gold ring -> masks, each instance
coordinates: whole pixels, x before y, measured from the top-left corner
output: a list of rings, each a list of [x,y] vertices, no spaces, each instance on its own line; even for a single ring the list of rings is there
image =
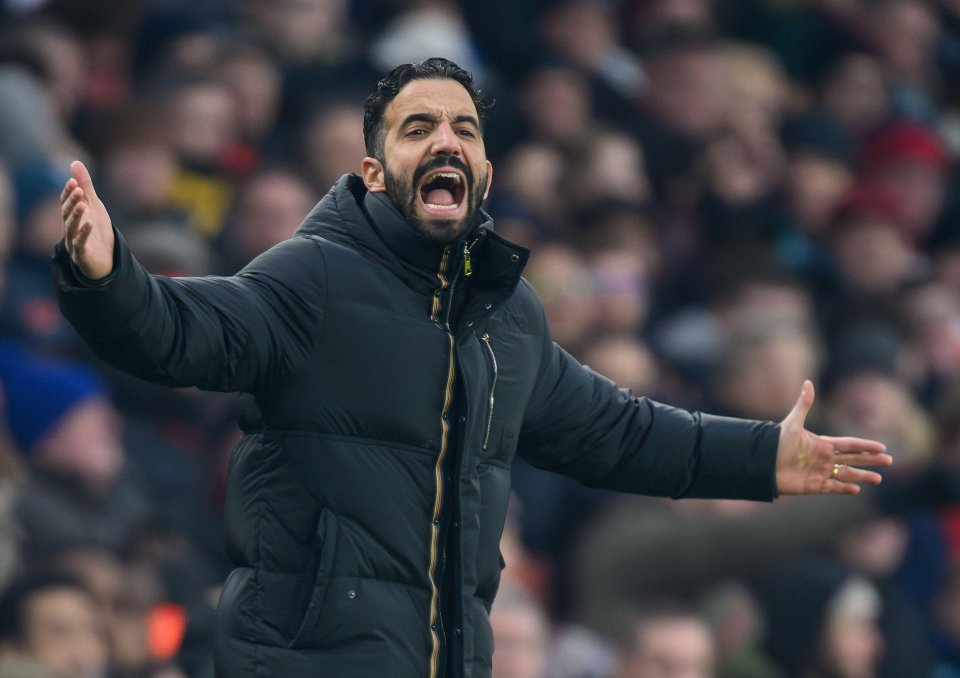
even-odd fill
[[[839,473],[841,469],[841,464],[837,463],[835,463],[831,474],[832,479],[836,480],[838,477]]]

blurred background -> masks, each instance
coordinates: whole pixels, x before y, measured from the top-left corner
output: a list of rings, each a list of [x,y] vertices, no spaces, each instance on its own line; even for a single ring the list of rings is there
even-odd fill
[[[488,153],[497,171],[487,207],[502,235],[534,249],[526,275],[542,296],[556,339],[576,357],[637,393],[695,410],[778,421],[789,411],[806,376],[818,384],[810,429],[879,438],[897,459],[882,485],[857,497],[782,498],[773,504],[627,497],[589,489],[516,462],[512,506],[501,549],[507,564],[494,610],[494,678],[947,678],[960,676],[960,72],[960,1],[952,0],[0,0],[0,677],[207,678],[213,676],[211,634],[219,588],[229,570],[221,518],[225,473],[243,405],[238,396],[153,387],[110,370],[92,358],[57,311],[47,262],[61,231],[58,196],[74,157],[87,162],[115,221],[149,271],[171,275],[230,274],[285,237],[342,173],[360,169],[362,101],[380,76],[398,63],[445,55],[474,73],[493,104],[486,128]]]

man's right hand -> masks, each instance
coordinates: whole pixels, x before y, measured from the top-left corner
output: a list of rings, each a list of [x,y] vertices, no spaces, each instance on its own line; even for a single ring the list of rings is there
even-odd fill
[[[113,269],[115,238],[110,217],[104,205],[97,195],[87,168],[79,161],[73,161],[71,165],[71,177],[66,183],[61,196],[61,200],[65,247],[73,262],[84,276],[94,281],[108,276]]]

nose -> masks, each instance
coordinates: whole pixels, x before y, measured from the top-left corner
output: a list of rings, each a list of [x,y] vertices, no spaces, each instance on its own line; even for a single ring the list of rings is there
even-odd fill
[[[434,155],[455,155],[459,156],[461,149],[459,139],[451,125],[444,121],[439,124],[435,129],[433,142],[431,150]]]

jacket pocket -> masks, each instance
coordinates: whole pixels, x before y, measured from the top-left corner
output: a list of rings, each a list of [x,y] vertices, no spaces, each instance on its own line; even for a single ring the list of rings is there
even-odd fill
[[[310,590],[310,597],[300,625],[290,644],[294,648],[312,644],[315,640],[330,582],[331,573],[335,560],[338,531],[338,525],[335,514],[325,507],[319,517],[313,549],[318,549],[320,554]]]

